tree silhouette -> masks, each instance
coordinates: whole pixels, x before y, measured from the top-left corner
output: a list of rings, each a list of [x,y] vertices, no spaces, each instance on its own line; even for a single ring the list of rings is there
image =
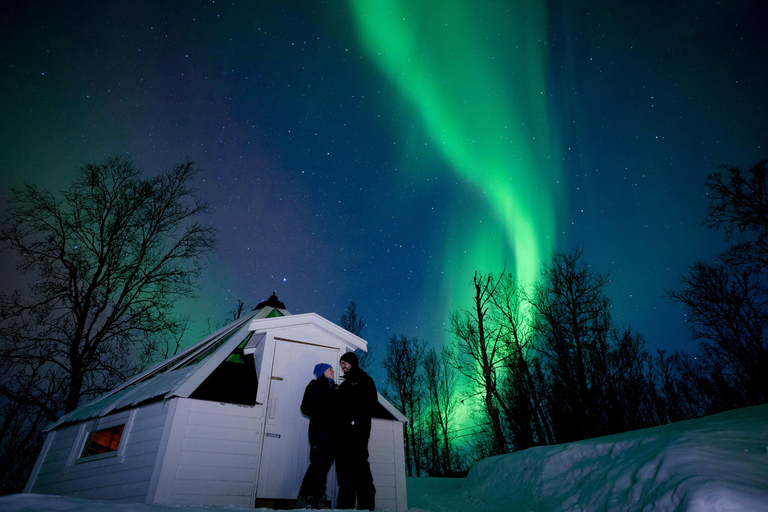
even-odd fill
[[[339,325],[346,330],[360,337],[365,325],[364,319],[357,313],[357,306],[355,302],[351,301],[345,310],[339,321]],[[364,370],[368,371],[373,364],[374,358],[372,348],[369,343],[366,352],[359,349],[354,351],[358,358],[359,366]]]
[[[734,265],[755,267],[763,270],[768,264],[768,160],[763,160],[751,166],[747,172],[742,171],[739,167],[726,165],[720,166],[719,171],[709,175],[706,182],[710,199],[704,223],[709,228],[723,230],[727,239],[734,241],[734,245],[721,256],[722,261]]]
[[[3,292],[0,298],[0,394],[4,414],[23,407],[28,418],[44,417],[48,422],[76,408],[82,400],[94,397],[131,376],[148,363],[176,351],[187,322],[173,312],[175,300],[192,295],[195,279],[207,262],[206,257],[213,249],[215,241],[212,229],[197,220],[207,209],[192,186],[195,168],[189,160],[151,178],[143,178],[130,161],[116,156],[100,163],[83,165],[71,187],[57,194],[29,185],[14,191],[0,235],[0,241],[18,255],[18,269],[34,283],[25,291]],[[26,422],[29,429],[39,428],[38,420]]]
[[[406,425],[404,444],[406,462],[409,476],[413,476],[414,470],[416,475],[420,477],[422,448],[421,423],[422,405],[424,397],[423,375],[420,369],[424,363],[425,346],[424,342],[415,337],[411,338],[401,335],[393,335],[388,341],[384,358],[382,362],[386,377],[386,382],[383,395],[410,420]]]
[[[434,475],[450,473],[453,469],[453,450],[451,436],[451,429],[454,423],[453,418],[456,405],[453,393],[455,385],[455,377],[446,354],[437,352],[433,347],[426,352],[423,364],[426,393],[425,406],[427,416],[425,427],[427,434],[430,469],[430,474]]]
[[[454,365],[459,372],[482,398],[484,412],[488,417],[491,436],[491,454],[501,454],[509,451],[503,429],[502,416],[498,399],[499,373],[502,369],[505,356],[504,331],[498,324],[494,323],[491,311],[493,304],[492,299],[503,278],[503,274],[497,278],[492,275],[483,275],[475,272],[473,279],[474,292],[472,309],[461,310],[451,313],[451,331],[454,336],[454,345],[451,350]]]
[[[605,433],[604,410],[606,402],[607,377],[608,337],[610,325],[610,303],[605,291],[608,280],[607,275],[593,273],[583,261],[581,248],[568,253],[556,251],[546,266],[533,299],[537,350],[541,353],[549,380],[548,385],[551,417],[556,439],[561,442],[587,438]]]
[[[214,245],[213,231],[196,220],[207,208],[190,185],[195,172],[191,160],[176,166],[154,178],[140,179],[138,170],[124,158],[110,158],[99,164],[88,164],[82,167],[73,185],[59,196],[30,185],[14,192],[6,223],[0,231],[0,239],[20,256],[19,269],[37,278],[28,293],[2,294],[0,335],[2,364],[21,380],[24,373],[36,375],[45,388],[34,386],[17,395],[21,388],[3,381],[0,392],[7,397],[37,405],[51,420],[75,408],[83,397],[91,397],[106,390],[157,356],[168,356],[168,339],[177,340],[184,328],[184,321],[173,314],[174,300],[191,295],[193,284]],[[52,389],[47,387],[51,381],[57,383]]]
[[[492,298],[495,319],[504,332],[505,351],[504,366],[506,372],[497,395],[500,403],[505,412],[515,449],[523,449],[539,444],[547,444],[552,441],[551,428],[544,408],[545,404],[535,376],[536,360],[532,357],[533,339],[530,318],[530,299],[523,286],[516,278],[510,275],[504,275]]]
[[[725,166],[708,177],[707,185],[710,191],[710,201],[704,223],[711,228],[723,229],[727,239],[734,243],[713,263],[697,261],[691,267],[688,275],[681,277],[682,288],[666,293],[672,300],[683,305],[687,313],[686,319],[694,339],[700,341],[701,357],[696,359],[699,369],[707,373],[706,383],[700,382],[701,388],[710,401],[713,412],[740,406],[765,403],[768,399],[768,374],[764,371],[768,363],[768,283],[768,182],[768,161],[764,160],[752,166],[746,173],[737,167]]]

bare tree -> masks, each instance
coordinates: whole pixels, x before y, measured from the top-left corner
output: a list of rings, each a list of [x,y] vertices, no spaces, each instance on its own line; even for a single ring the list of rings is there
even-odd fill
[[[431,475],[450,473],[453,469],[453,452],[451,436],[451,431],[453,427],[453,418],[456,405],[454,397],[455,377],[453,370],[449,363],[449,359],[445,353],[438,354],[435,349],[431,348],[424,357],[424,375],[427,393],[426,398],[427,421],[426,427],[431,457]]]
[[[346,330],[360,337],[360,335],[365,326],[365,323],[362,317],[357,314],[357,304],[352,300],[347,306],[343,315],[341,316],[339,325]]]
[[[5,412],[20,406],[28,408],[24,415],[30,418],[41,416],[50,421],[76,408],[82,400],[96,396],[124,380],[148,363],[175,351],[185,327],[185,319],[174,314],[174,301],[192,295],[194,281],[207,262],[206,257],[213,249],[215,241],[212,229],[197,220],[207,209],[191,184],[196,170],[189,160],[154,177],[143,179],[130,161],[115,156],[97,164],[84,164],[71,187],[57,195],[29,185],[15,191],[0,233],[0,241],[19,256],[18,267],[33,283],[27,292],[3,292],[0,298],[0,395]],[[39,427],[40,421],[31,419],[26,423],[33,432]]]
[[[239,299],[238,298],[236,307],[229,313],[233,316],[231,321],[235,321],[237,320],[241,317],[243,310],[245,307],[245,303]]]
[[[746,173],[736,166],[720,166],[719,171],[708,176],[707,183],[710,199],[704,224],[712,229],[723,229],[727,239],[736,242],[721,258],[727,263],[742,266],[749,266],[762,269],[768,266],[768,160],[763,160],[753,165]]]
[[[689,275],[681,278],[684,288],[667,293],[673,301],[683,304],[687,313],[686,319],[694,339],[701,342],[701,363],[708,362],[705,367],[717,371],[725,386],[731,389],[730,394],[743,396],[723,404],[724,410],[740,406],[764,403],[768,398],[768,376],[765,371],[768,360],[768,343],[765,338],[768,331],[768,310],[765,306],[768,295],[762,272],[751,265],[710,264],[699,261],[692,266]]]
[[[534,374],[533,361],[536,352],[532,348],[531,314],[528,295],[523,286],[514,276],[505,275],[500,281],[495,293],[491,297],[496,321],[504,333],[503,338],[506,344],[504,365],[506,374],[498,393],[499,402],[505,411],[515,449],[523,449],[539,444],[548,444],[553,442],[553,438],[544,406],[544,402]]]
[[[363,319],[357,312],[357,304],[352,300],[348,305],[344,314],[340,317],[339,325],[346,330],[360,337],[362,331],[365,327],[365,323]],[[369,371],[374,362],[374,358],[372,348],[369,343],[366,351],[358,349],[354,351],[358,358],[359,365],[364,371]]]
[[[607,275],[593,274],[581,259],[582,251],[578,249],[570,253],[555,252],[545,269],[533,300],[537,349],[541,354],[547,371],[551,419],[557,442],[562,442],[588,438],[605,433],[605,420],[606,388],[608,384],[608,337],[610,324],[609,303],[605,290],[608,280]]]
[[[614,327],[609,334],[610,345],[607,360],[608,373],[606,390],[605,407],[608,419],[607,424],[611,432],[618,432],[655,426],[661,423],[655,412],[656,404],[655,400],[656,388],[651,378],[651,356],[645,351],[645,339],[629,327],[621,329]]]
[[[0,495],[22,492],[24,487],[44,441],[43,429],[49,421],[48,417],[32,404],[28,403],[23,400],[26,391],[22,386],[32,386],[31,378],[24,381],[8,383],[17,391],[16,396],[18,400],[0,396]],[[7,382],[7,375],[1,375],[2,381]]]
[[[491,274],[484,276],[475,272],[473,279],[474,291],[472,310],[459,310],[451,314],[451,330],[454,336],[455,346],[451,352],[454,364],[459,373],[465,377],[475,393],[479,394],[482,398],[484,412],[488,416],[492,438],[491,449],[493,454],[501,454],[509,451],[504,434],[501,411],[497,396],[499,381],[498,373],[502,371],[505,354],[504,332],[498,325],[493,323],[489,310],[492,306],[492,299],[503,277],[496,278]]]
[[[658,407],[660,416],[659,424],[680,421],[695,418],[703,415],[706,409],[705,402],[705,397],[699,395],[697,382],[700,378],[699,372],[694,365],[688,364],[692,357],[680,352],[676,352],[671,355],[667,355],[666,351],[659,350],[653,361],[650,375],[657,386],[661,397]],[[693,375],[687,375],[689,369],[694,371]]]
[[[765,403],[768,399],[768,375],[764,370],[768,364],[768,224],[768,161],[762,160],[745,172],[737,167],[722,166],[719,172],[709,175],[707,184],[711,194],[705,223],[709,228],[723,229],[727,239],[735,243],[713,263],[698,261],[691,266],[689,274],[681,278],[682,288],[667,293],[672,300],[683,305],[687,311],[686,319],[694,339],[700,342],[701,353],[697,365],[708,372],[712,392],[723,394],[717,400],[712,396],[713,403],[721,400],[719,407],[727,408]]]
[[[423,377],[421,369],[424,360],[425,344],[417,338],[409,338],[403,335],[394,335],[388,341],[385,355],[382,365],[385,371],[386,379],[384,394],[409,420],[405,428],[405,455],[409,476],[420,476],[422,451],[421,422],[423,394]]]

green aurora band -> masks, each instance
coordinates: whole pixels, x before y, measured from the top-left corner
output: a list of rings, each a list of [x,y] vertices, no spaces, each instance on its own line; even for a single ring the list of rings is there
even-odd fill
[[[489,204],[494,222],[482,224],[482,216],[474,211],[468,221],[464,212],[450,220],[453,234],[445,243],[445,256],[438,271],[443,275],[442,312],[469,306],[472,292],[469,287],[474,271],[499,273],[505,266],[524,283],[533,283],[554,243],[556,217],[554,191],[561,176],[559,151],[550,136],[545,79],[547,49],[546,3],[537,1],[476,2],[453,0],[449,2],[401,0],[352,0],[353,12],[364,49],[412,107],[431,142],[457,175],[471,184]]]

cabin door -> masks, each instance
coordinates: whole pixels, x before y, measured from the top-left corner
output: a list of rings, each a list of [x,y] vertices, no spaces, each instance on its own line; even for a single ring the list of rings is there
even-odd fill
[[[257,498],[282,499],[295,499],[298,495],[305,472],[309,465],[308,418],[301,413],[300,406],[305,387],[314,378],[313,371],[315,365],[321,362],[329,363],[337,370],[339,355],[338,350],[314,345],[280,340],[276,340],[266,412],[266,416],[257,488]],[[333,468],[329,473],[327,492],[328,499],[332,499],[335,489],[335,472]]]

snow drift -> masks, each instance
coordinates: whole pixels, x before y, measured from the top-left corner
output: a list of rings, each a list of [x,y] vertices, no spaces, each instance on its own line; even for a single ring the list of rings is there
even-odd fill
[[[511,454],[484,459],[474,466],[466,478],[441,483],[439,488],[428,480],[409,480],[409,505],[433,511],[493,510],[516,511],[697,511],[753,511],[768,510],[768,406],[758,406],[719,414],[705,418],[562,445],[535,448]]]

